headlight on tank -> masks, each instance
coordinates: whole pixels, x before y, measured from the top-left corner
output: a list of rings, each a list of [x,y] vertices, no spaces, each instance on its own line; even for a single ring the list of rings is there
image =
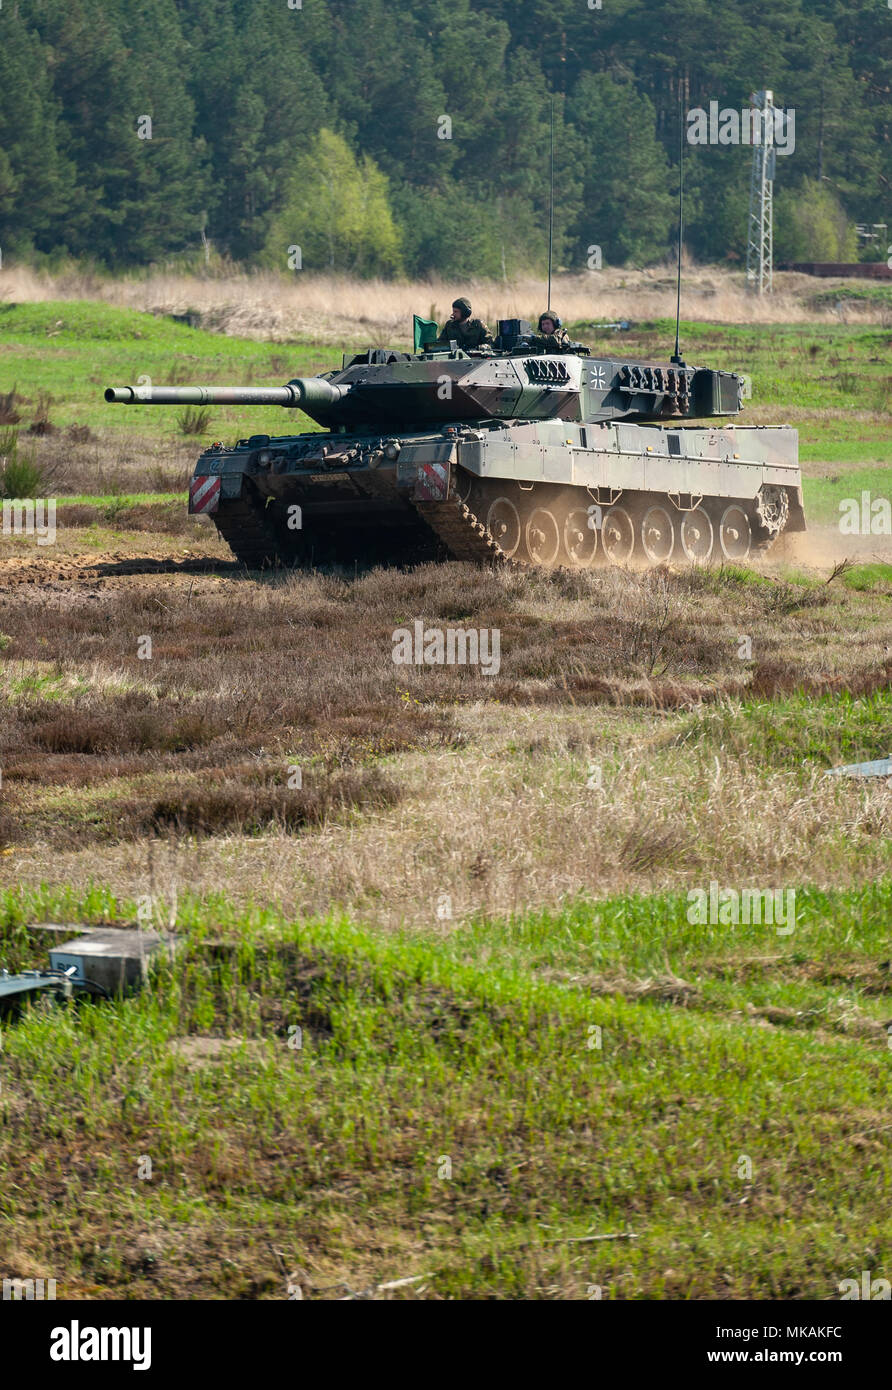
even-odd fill
[[[256,455],[256,461],[259,466],[264,467],[268,467],[270,464],[272,456],[271,451],[267,448],[262,448]]]
[[[397,440],[388,440],[384,446],[384,450],[385,457],[392,461],[397,459],[400,453],[401,445]]]

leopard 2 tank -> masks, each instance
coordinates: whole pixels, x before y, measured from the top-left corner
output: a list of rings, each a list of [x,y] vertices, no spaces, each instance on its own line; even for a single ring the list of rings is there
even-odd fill
[[[541,351],[523,320],[504,320],[494,346],[466,352],[451,344],[417,342],[413,353],[380,347],[344,356],[341,368],[276,387],[150,386],[108,388],[108,402],[165,405],[270,405],[302,410],[318,428],[297,434],[250,436],[231,446],[213,444],[198,460],[189,490],[189,512],[210,517],[237,558],[249,567],[408,564],[439,557],[585,568],[596,563],[740,561],[771,546],[782,533],[805,530],[797,431],[787,426],[738,427],[735,420],[745,401],[745,378],[735,373],[672,361],[639,361],[622,354],[594,358],[578,343],[558,352]]]

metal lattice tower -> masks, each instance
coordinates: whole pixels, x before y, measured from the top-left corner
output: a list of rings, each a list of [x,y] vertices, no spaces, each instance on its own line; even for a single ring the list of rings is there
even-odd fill
[[[774,144],[775,124],[773,91],[767,90],[752,95],[753,158],[749,212],[746,273],[748,286],[760,295],[773,292],[773,187],[776,159]]]

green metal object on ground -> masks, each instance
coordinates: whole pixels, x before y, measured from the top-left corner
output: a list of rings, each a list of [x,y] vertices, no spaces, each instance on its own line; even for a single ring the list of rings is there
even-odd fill
[[[23,1001],[26,997],[46,991],[50,991],[67,995],[71,994],[71,979],[58,972],[26,971],[14,975],[4,970],[0,972],[0,1012]]]

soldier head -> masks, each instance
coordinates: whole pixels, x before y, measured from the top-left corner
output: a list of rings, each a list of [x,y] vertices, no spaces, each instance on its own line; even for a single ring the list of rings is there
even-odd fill
[[[561,320],[553,310],[547,310],[540,315],[538,322],[538,330],[540,334],[548,335],[552,334],[561,328]]]
[[[451,319],[457,322],[461,322],[469,318],[472,312],[472,307],[470,301],[466,298],[462,297],[453,301]]]

